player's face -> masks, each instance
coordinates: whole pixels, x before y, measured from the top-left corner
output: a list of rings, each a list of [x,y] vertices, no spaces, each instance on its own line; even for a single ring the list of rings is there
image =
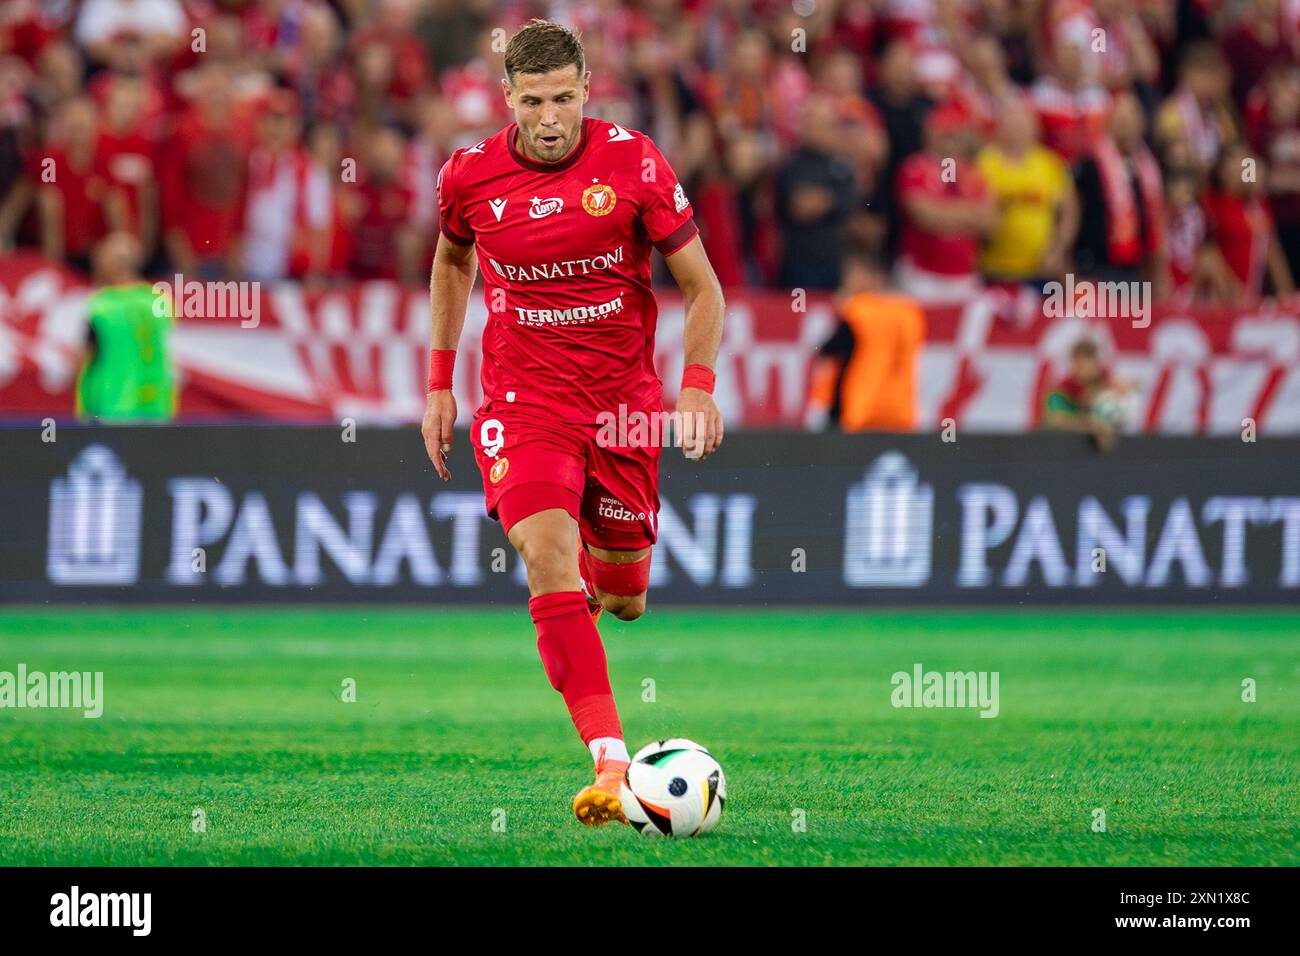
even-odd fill
[[[1080,353],[1072,358],[1071,369],[1073,376],[1082,383],[1090,384],[1098,381],[1102,378],[1103,368],[1099,359],[1095,356]]]
[[[507,103],[514,112],[519,131],[520,149],[529,158],[542,162],[558,162],[568,155],[578,142],[582,126],[583,106],[588,96],[590,72],[580,76],[576,65],[542,74],[516,73],[512,82],[506,78],[502,81]]]

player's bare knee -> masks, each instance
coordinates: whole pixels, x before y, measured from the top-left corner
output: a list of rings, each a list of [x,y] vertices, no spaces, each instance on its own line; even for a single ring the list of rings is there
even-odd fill
[[[608,611],[621,621],[634,621],[643,615],[646,609],[646,594],[643,592],[639,594],[627,596],[606,594],[601,597],[602,604]]]
[[[530,589],[534,593],[547,593],[565,590],[576,590],[578,577],[575,552],[571,548],[550,540],[525,542],[520,552],[526,567]]]

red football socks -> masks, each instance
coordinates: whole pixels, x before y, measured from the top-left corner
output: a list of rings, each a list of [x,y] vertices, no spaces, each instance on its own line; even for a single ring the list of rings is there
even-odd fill
[[[580,590],[539,595],[530,599],[529,608],[538,633],[538,648],[545,671],[553,687],[562,694],[574,724],[585,744],[598,737],[622,737],[622,730],[608,677],[607,661],[597,628],[588,610],[586,597]]]

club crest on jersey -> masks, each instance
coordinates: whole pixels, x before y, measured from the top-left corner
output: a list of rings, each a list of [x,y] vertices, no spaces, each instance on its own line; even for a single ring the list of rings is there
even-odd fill
[[[491,483],[496,484],[500,482],[506,474],[509,467],[508,458],[500,457],[492,466],[489,473]]]
[[[613,211],[617,201],[617,196],[613,188],[606,184],[596,183],[586,188],[582,195],[582,206],[587,213],[593,216],[604,216]]]
[[[529,216],[534,219],[540,219],[562,211],[563,207],[563,199],[556,197],[542,199],[538,197],[531,197],[530,204]]]

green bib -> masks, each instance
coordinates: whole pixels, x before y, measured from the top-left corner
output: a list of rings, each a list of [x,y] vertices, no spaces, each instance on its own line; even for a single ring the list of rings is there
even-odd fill
[[[148,283],[106,287],[88,298],[89,319],[96,338],[96,353],[78,381],[77,402],[79,415],[110,420],[164,420],[172,418],[176,409],[176,385],[167,345],[167,337],[172,322],[169,302],[154,315],[156,297]]]

